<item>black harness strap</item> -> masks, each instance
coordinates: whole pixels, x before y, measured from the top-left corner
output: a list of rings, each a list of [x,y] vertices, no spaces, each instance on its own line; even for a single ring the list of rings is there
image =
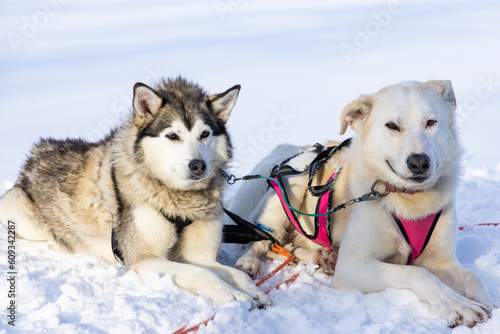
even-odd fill
[[[411,243],[405,229],[400,220],[393,212],[392,215],[403,236],[408,245],[411,245]],[[410,254],[408,256],[406,265],[409,265],[411,262],[412,252],[410,252]]]
[[[325,212],[330,211],[330,207],[333,202],[333,185],[338,176],[333,177],[323,185],[315,186],[311,186],[314,176],[319,169],[333,154],[346,147],[350,146],[353,138],[349,138],[338,145],[326,148],[320,144],[314,145],[318,153],[315,159],[308,165],[309,175],[308,188],[312,196],[320,197],[316,207],[316,214],[320,213],[321,196],[329,193],[328,198],[328,204]],[[286,204],[281,200],[283,208],[287,214],[289,220],[299,232],[311,241],[318,243],[317,239],[320,232],[320,226],[319,217],[316,217],[314,223],[315,227],[312,235],[308,234],[303,228],[295,212],[291,210],[287,210]],[[292,159],[287,159],[273,169],[270,177],[278,180],[279,184],[284,185],[282,177],[290,175],[302,174],[308,170],[298,171],[286,163]],[[333,220],[331,215],[324,217],[324,224],[326,231],[326,236],[330,245],[333,245],[330,233],[330,226]],[[286,202],[290,202],[285,190],[283,188],[282,195]],[[272,186],[271,179],[267,181]],[[340,171],[335,174],[340,174]],[[343,208],[341,205],[339,208]],[[277,191],[276,188],[272,187]]]
[[[423,246],[421,252],[423,252],[427,245],[430,240],[431,237],[439,219],[441,214],[442,214],[442,210],[437,213],[432,225],[427,236]]]
[[[125,204],[122,198],[118,183],[116,176],[116,170],[113,165],[111,168],[111,175],[112,179],[113,187],[117,201],[118,207],[118,213],[123,212]],[[119,246],[118,239],[117,239],[115,227],[112,227],[112,231],[111,240],[113,254],[115,258],[120,264],[124,265],[123,260],[123,255]]]
[[[326,212],[330,210],[333,203],[334,195],[333,182],[336,181],[342,169],[340,169],[337,173],[337,174],[329,183],[331,184],[331,188],[328,195],[328,203],[326,208]],[[330,223],[331,219],[333,222],[333,217],[332,215],[328,215],[324,217],[327,235],[330,242],[333,246],[333,239],[331,233]],[[315,214],[321,214],[322,212],[320,211],[321,203],[321,198],[317,201]],[[315,217],[315,226],[319,225],[319,217]],[[315,234],[315,238],[318,236],[319,230],[318,228],[314,228],[317,230]],[[327,188],[326,190],[325,188],[324,193],[324,194],[328,192]]]
[[[314,177],[319,168],[329,159],[331,155],[345,147],[349,147],[352,141],[352,138],[349,138],[340,144],[336,146],[332,146],[327,148],[320,144],[315,145],[320,152],[316,158],[311,162],[309,169],[309,177],[308,188],[311,194],[316,197],[320,197],[321,196],[328,191],[332,189],[334,180],[333,179],[329,181],[323,185],[315,186],[311,186]]]
[[[277,241],[270,233],[245,220],[239,216],[232,212],[225,209],[224,208],[224,212],[238,225],[223,225],[223,243],[231,243],[244,244],[255,241],[269,240],[276,243]]]
[[[118,244],[118,240],[116,236],[115,228],[112,228],[112,236],[111,234],[112,248],[113,254],[115,258],[120,264],[124,265],[123,260],[123,256]]]
[[[172,216],[168,215],[164,212],[162,207],[160,211],[165,218],[170,222],[174,224],[176,231],[176,232],[178,236],[182,233],[183,229],[189,225],[193,222],[193,220],[186,218],[182,218],[179,216]]]
[[[333,200],[333,179],[323,185],[317,186],[311,186],[315,174],[321,166],[324,163],[336,152],[351,144],[352,138],[350,138],[338,145],[326,148],[322,145],[318,144],[314,145],[318,154],[305,170],[297,170],[287,164],[291,160],[302,153],[296,154],[285,160],[280,164],[274,167],[269,178],[276,178],[283,185],[282,177],[301,174],[305,172],[309,169],[309,179],[308,186],[309,190],[313,196],[319,197],[331,190],[329,197],[329,203],[331,204]],[[224,225],[223,229],[224,243],[234,243],[245,244],[253,241],[268,240],[274,242],[278,242],[271,234],[255,225],[243,219],[237,215],[225,209],[225,213],[238,225]],[[313,240],[318,235],[318,228],[316,227],[314,235],[308,235],[299,223],[298,227],[304,235]],[[224,173],[229,183],[232,184],[239,179]],[[331,238],[329,229],[330,223],[330,217],[326,217],[326,222],[328,229],[327,233],[331,244]],[[263,178],[259,175],[247,176],[240,178],[244,180],[255,178]],[[298,222],[293,210],[291,213]],[[288,199],[287,194],[283,192],[283,196]],[[318,203],[316,212],[319,210],[319,201]],[[346,206],[339,206],[340,209]]]
[[[194,221],[186,218],[182,218],[179,216],[174,217],[166,215],[161,208],[160,212],[167,220],[175,226],[176,232],[178,236],[182,233],[183,229],[189,225]],[[112,249],[115,259],[120,263],[124,265],[122,252],[119,246],[118,240],[116,234],[115,228],[112,228],[112,233],[111,237]]]
[[[270,177],[278,179],[279,184],[284,184],[282,178],[283,176],[300,174],[305,171],[297,171],[288,165],[282,166],[276,166],[272,173]],[[318,233],[318,229],[316,227],[314,234],[310,235],[303,229],[301,224],[299,222],[297,225],[300,230],[299,231],[305,236],[309,239],[315,239]],[[291,218],[287,212],[287,217],[292,223],[292,219],[298,222],[298,219],[294,211],[290,211],[289,213],[292,217]],[[286,201],[290,203],[287,193],[283,190],[283,196]],[[282,201],[281,203],[284,211],[286,212],[286,205]],[[272,185],[268,179],[268,183],[271,188]]]

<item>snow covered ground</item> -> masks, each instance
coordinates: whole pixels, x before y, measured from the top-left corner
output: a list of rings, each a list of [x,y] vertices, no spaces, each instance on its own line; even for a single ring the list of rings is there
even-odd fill
[[[130,108],[132,87],[138,81],[153,85],[160,77],[181,75],[198,82],[213,94],[237,84],[243,85],[239,99],[228,124],[236,149],[234,172],[244,174],[276,144],[287,142],[299,144],[338,138],[339,116],[343,106],[361,94],[373,92],[386,85],[406,80],[451,79],[454,85],[463,142],[466,149],[465,174],[458,196],[460,225],[500,222],[500,155],[496,143],[500,142],[498,107],[500,103],[500,40],[500,2],[493,0],[466,1],[296,0],[214,0],[180,1],[41,0],[35,1],[1,0],[0,9],[0,194],[10,188],[32,143],[41,136],[80,137],[95,141],[117,125]],[[214,320],[198,332],[204,333],[500,333],[500,310],[496,310],[491,320],[472,329],[461,327],[451,330],[409,291],[389,290],[374,294],[342,293],[330,288],[331,278],[316,271],[312,264],[286,268],[272,280],[277,283],[300,271],[298,281],[271,293],[275,307],[248,312],[248,305],[237,301],[218,307],[175,287],[169,277],[153,276],[143,285],[135,273],[107,264],[94,257],[70,256],[53,252],[42,245],[17,240],[17,328],[20,332],[103,333],[167,333],[189,324],[194,325],[215,315]],[[471,227],[459,232],[458,256],[463,265],[481,274],[495,300],[500,303],[500,227]],[[14,329],[7,325],[7,237],[0,237],[0,311],[0,333],[9,333]],[[230,246],[224,246],[221,259],[230,264],[235,259]],[[268,261],[266,269],[270,271],[280,263]],[[7,235],[2,225],[0,235]]]

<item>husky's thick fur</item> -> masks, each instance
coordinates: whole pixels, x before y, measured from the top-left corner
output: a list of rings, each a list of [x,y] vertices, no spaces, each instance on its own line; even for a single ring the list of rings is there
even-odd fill
[[[109,261],[115,261],[112,246],[127,268],[137,271],[144,281],[151,271],[171,275],[174,282],[180,287],[198,294],[215,303],[224,303],[234,299],[248,301],[255,307],[270,305],[270,299],[257,288],[245,273],[216,262],[222,234],[222,193],[225,180],[220,173],[232,155],[232,148],[225,124],[238,96],[240,85],[234,86],[223,93],[209,96],[199,87],[180,78],[163,82],[154,89],[138,82],[134,87],[133,112],[128,122],[99,143],[90,143],[80,140],[61,140],[43,139],[35,145],[14,187],[0,199],[0,219],[5,226],[9,220],[16,222],[16,232],[24,239],[50,242],[67,251],[100,256]]]
[[[407,288],[418,294],[420,298],[428,303],[436,314],[448,320],[450,326],[462,324],[471,325],[485,320],[495,306],[483,282],[475,273],[462,267],[455,256],[458,229],[454,200],[461,155],[461,151],[455,127],[455,98],[450,81],[430,81],[426,83],[408,82],[387,87],[372,95],[363,95],[346,106],[341,115],[341,135],[350,127],[356,132],[351,145],[332,156],[316,174],[316,184],[324,184],[343,162],[342,168],[334,185],[334,203],[332,207],[369,192],[374,181],[380,180],[375,189],[381,193],[391,191],[388,195],[375,201],[355,204],[332,215],[331,233],[334,245],[339,248],[338,259],[335,249],[325,249],[311,242],[294,229],[285,214],[281,203],[275,193],[263,183],[245,183],[231,200],[229,209],[272,230],[275,237],[284,243],[290,242],[303,248],[296,250],[297,255],[307,258],[327,257],[326,265],[336,264],[333,280],[335,288],[346,291],[359,290],[366,293],[380,291],[386,288]],[[442,214],[425,249],[412,265],[405,265],[411,250],[393,218],[392,213],[413,221],[442,210]],[[305,168],[317,155],[305,147],[282,145],[257,165],[252,174],[269,175],[271,168],[301,150],[307,150],[287,163],[299,170]],[[286,185],[291,203],[303,212],[314,213],[318,198],[311,195],[307,189],[308,172],[297,176],[288,177]],[[260,258],[268,251],[268,243],[256,241],[237,262],[238,266],[251,274],[256,274],[260,266]],[[313,230],[313,217],[298,216],[306,230],[310,235]]]

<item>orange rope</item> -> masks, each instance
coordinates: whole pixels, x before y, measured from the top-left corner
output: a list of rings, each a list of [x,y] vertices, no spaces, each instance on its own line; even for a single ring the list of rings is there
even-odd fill
[[[271,248],[276,252],[281,254],[287,256],[287,259],[279,266],[255,284],[258,287],[264,283],[266,281],[273,276],[284,267],[288,264],[295,260],[295,255],[294,255],[284,248],[280,246],[276,244]]]

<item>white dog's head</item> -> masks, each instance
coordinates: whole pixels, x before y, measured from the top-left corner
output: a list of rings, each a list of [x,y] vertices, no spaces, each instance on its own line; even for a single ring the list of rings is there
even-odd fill
[[[450,168],[457,165],[460,154],[460,147],[457,141],[455,129],[455,118],[456,100],[450,81],[429,81],[425,83],[415,82],[406,82],[387,87],[372,95],[363,95],[346,106],[342,113],[340,134],[344,134],[349,125],[357,134],[355,140],[362,144],[357,162],[363,164],[363,170],[369,170],[378,178],[398,188],[417,190],[425,190],[433,187]]]

